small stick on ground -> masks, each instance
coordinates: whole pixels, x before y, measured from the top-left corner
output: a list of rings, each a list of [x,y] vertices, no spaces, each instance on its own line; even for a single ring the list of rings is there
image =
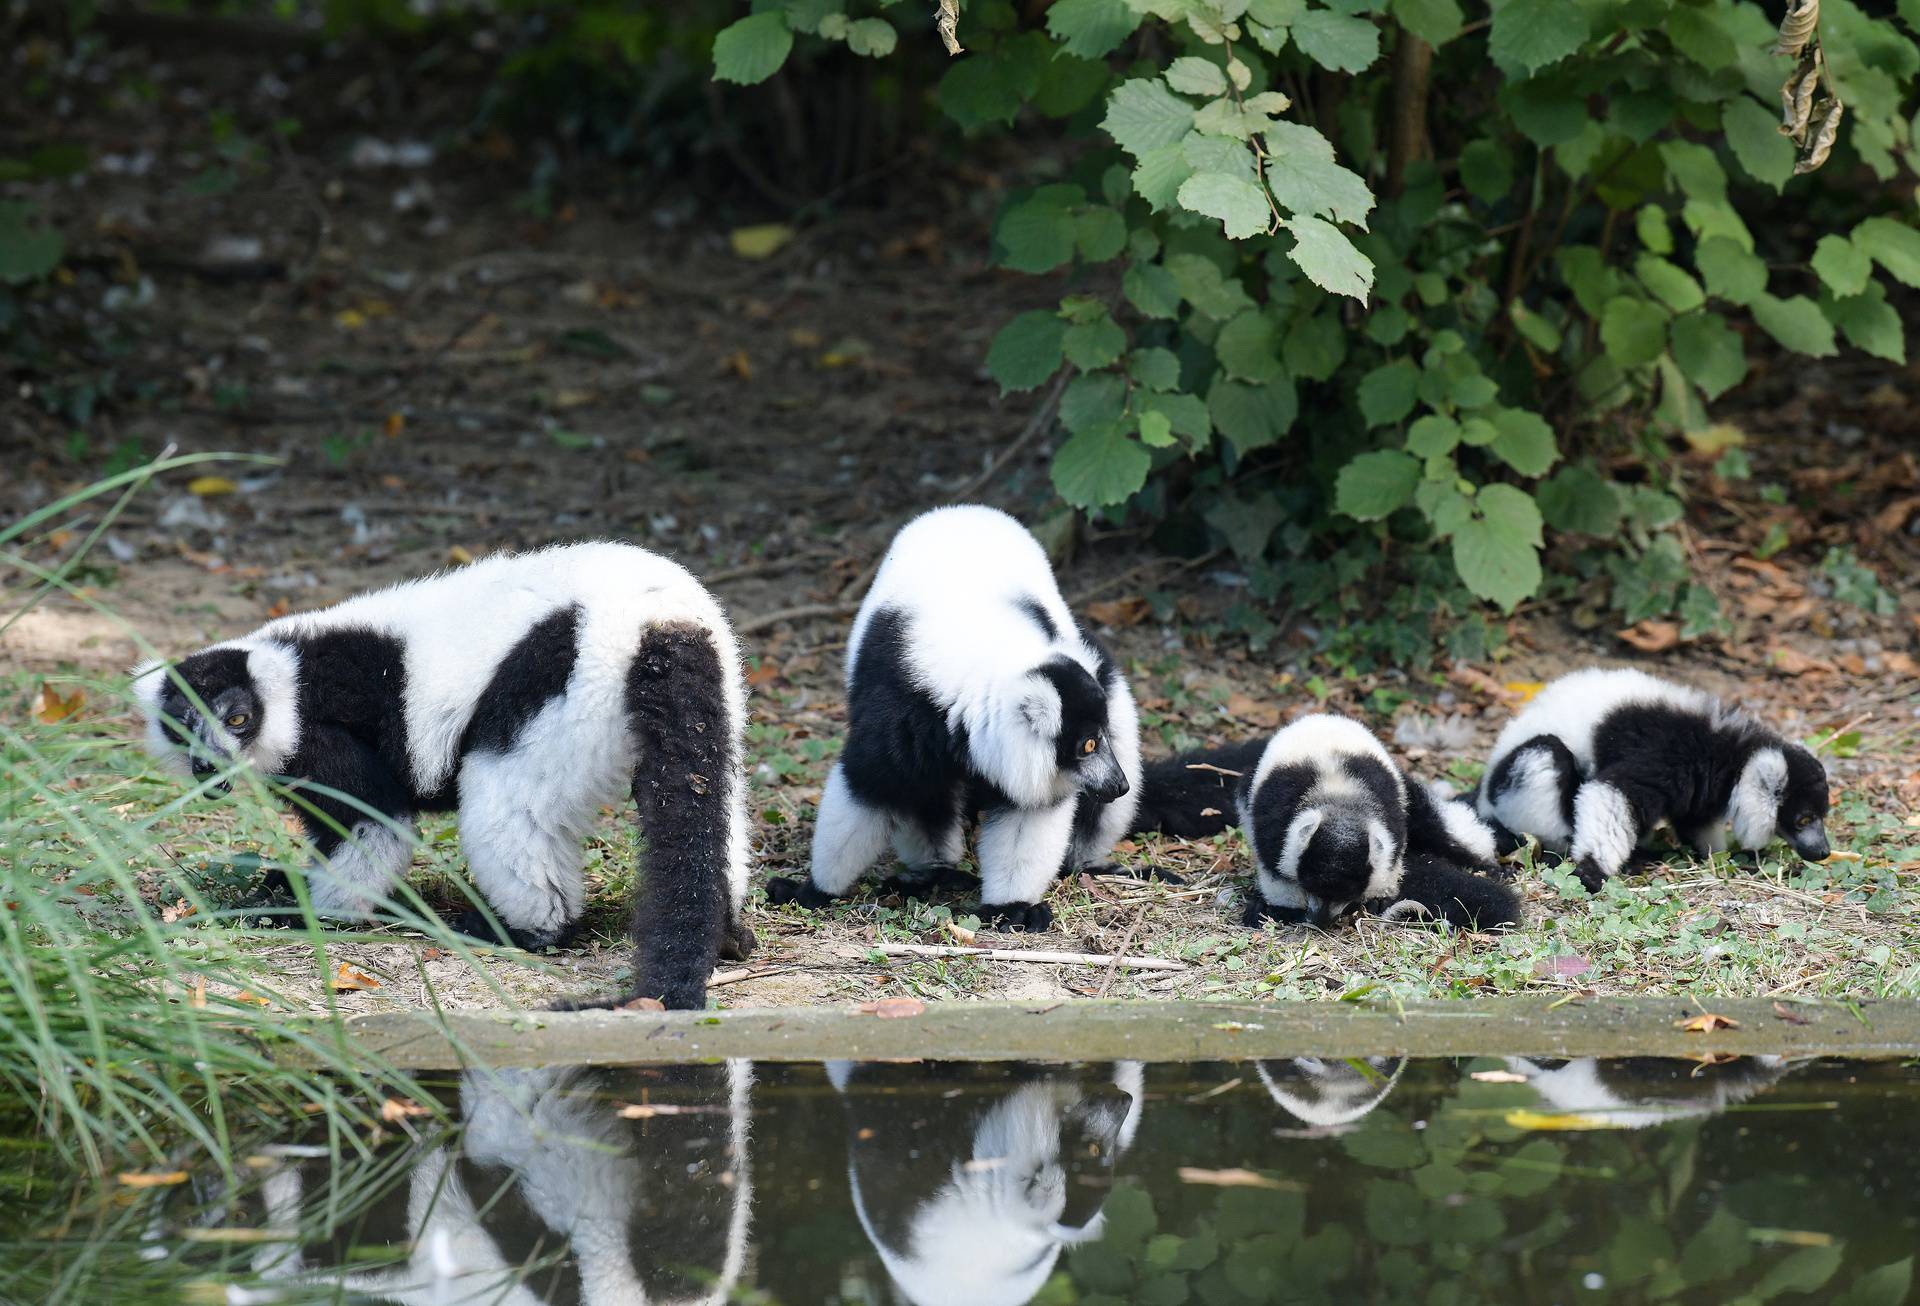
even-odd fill
[[[1136,914],[1120,946],[1106,970],[1098,989],[1096,996],[1103,999],[1107,996],[1123,955],[1133,942],[1144,922],[1147,913],[1151,908],[1144,905]]]
[[[742,622],[735,626],[735,634],[740,635],[757,634],[785,622],[796,621],[812,618],[835,618],[852,616],[857,610],[857,605],[852,603],[815,603],[777,610]]]
[[[974,957],[986,960],[1058,965],[1107,965],[1139,970],[1183,971],[1189,969],[1187,963],[1165,958],[1077,952],[881,943],[874,949],[887,956],[932,957]]]

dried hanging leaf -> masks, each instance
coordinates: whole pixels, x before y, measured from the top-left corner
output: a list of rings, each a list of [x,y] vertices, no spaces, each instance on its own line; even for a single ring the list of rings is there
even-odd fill
[[[187,484],[188,493],[201,497],[214,497],[232,494],[238,491],[237,483],[226,477],[209,475],[194,478]]]
[[[917,1017],[925,1012],[926,1004],[917,998],[905,997],[891,997],[861,1004],[859,1010],[864,1014],[870,1014],[882,1019],[893,1019]]]
[[[1820,0],[1792,0],[1780,24],[1777,42],[1772,53],[1790,56],[1798,55],[1813,35],[1819,20]]]
[[[1810,55],[1789,75],[1781,87],[1782,117],[1779,131],[1798,143],[1803,140],[1810,123],[1813,99],[1819,82],[1820,63]]]
[[[1220,1187],[1244,1187],[1297,1192],[1301,1187],[1299,1183],[1280,1180],[1257,1171],[1239,1167],[1217,1169],[1183,1166],[1176,1172],[1183,1183]]]
[[[1794,174],[1801,175],[1817,169],[1826,161],[1837,139],[1838,130],[1844,111],[1844,106],[1838,99],[1830,99],[1822,105],[1823,112],[1816,110],[1820,117],[1820,124],[1813,136],[1808,152],[1795,163]]]
[[[1615,633],[1618,638],[1640,651],[1652,653],[1667,651],[1680,643],[1680,629],[1676,623],[1656,621],[1648,619]]]
[[[335,991],[369,991],[381,987],[380,981],[372,975],[354,968],[350,963],[342,962],[330,982],[330,987]]]
[[[118,1184],[132,1188],[148,1188],[174,1186],[186,1183],[189,1177],[188,1172],[184,1170],[140,1172],[122,1172],[116,1176]]]
[[[958,0],[938,0],[937,30],[949,55],[956,56],[964,51],[957,38],[958,11]]]
[[[1470,1078],[1477,1082],[1501,1084],[1523,1084],[1527,1082],[1527,1076],[1504,1070],[1488,1070],[1471,1072]]]
[[[48,683],[43,682],[41,689],[41,701],[34,714],[36,719],[43,724],[57,724],[74,716],[79,711],[85,700],[84,692],[77,689],[70,695],[62,695]]]
[[[388,1098],[383,1101],[380,1112],[382,1121],[388,1123],[396,1123],[407,1118],[421,1116],[430,1114],[430,1109],[408,1099]]]
[[[1705,1033],[1723,1029],[1739,1029],[1739,1022],[1733,1019],[1719,1014],[1703,1012],[1695,1016],[1675,1022],[1675,1027],[1690,1033]]]

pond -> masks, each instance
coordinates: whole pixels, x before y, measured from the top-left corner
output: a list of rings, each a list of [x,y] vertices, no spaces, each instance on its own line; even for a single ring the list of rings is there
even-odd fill
[[[238,1181],[214,1176],[36,1201],[8,1221],[0,1299],[35,1301],[513,1303],[858,1303],[1224,1306],[1271,1302],[1644,1302],[1812,1301],[1887,1306],[1914,1299],[1913,1258],[1920,1236],[1920,1070],[1890,1059],[1303,1058],[1195,1063],[880,1062],[750,1063],[468,1072],[438,1081],[445,1120],[396,1101],[380,1138],[344,1140],[326,1131],[262,1143],[240,1159]]]

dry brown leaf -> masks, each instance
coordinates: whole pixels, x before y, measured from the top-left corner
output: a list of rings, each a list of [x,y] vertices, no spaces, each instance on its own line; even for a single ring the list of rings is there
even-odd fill
[[[907,997],[891,997],[861,1004],[858,1011],[884,1019],[893,1019],[917,1017],[926,1011],[926,1004],[917,998]]]
[[[1233,692],[1224,705],[1224,709],[1229,716],[1264,729],[1277,729],[1281,722],[1281,711],[1273,704],[1259,701],[1239,692]]]
[[[289,597],[283,595],[272,603],[267,610],[266,615],[271,619],[276,619],[288,615],[291,609]]]
[[[746,683],[752,686],[764,685],[782,676],[780,664],[771,657],[762,657],[755,669],[746,675]]]
[[[1801,676],[1813,673],[1832,673],[1835,669],[1831,663],[1807,655],[1787,645],[1779,645],[1770,650],[1767,655],[1768,664],[1781,673],[1790,676]]]
[[[396,1123],[407,1118],[421,1116],[430,1114],[430,1109],[408,1099],[396,1098],[388,1098],[383,1101],[380,1111],[382,1121],[388,1123]]]
[[[1449,679],[1464,687],[1493,698],[1504,701],[1508,695],[1505,687],[1491,676],[1468,665],[1456,662],[1449,667],[1447,674]]]
[[[77,714],[84,703],[85,697],[83,690],[75,689],[70,695],[61,695],[50,683],[42,682],[40,703],[35,712],[35,719],[44,724],[57,724],[71,718]]]
[[[665,1012],[665,1005],[660,999],[649,997],[638,997],[617,1005],[612,1009],[622,1011]]]
[[[1131,627],[1139,624],[1149,616],[1151,609],[1146,599],[1141,596],[1104,602],[1087,603],[1085,610],[1088,616],[1102,625],[1118,627]]]
[[[164,907],[161,912],[163,923],[172,924],[190,917],[194,915],[196,909],[183,898],[171,905]]]
[[[1178,1176],[1183,1183],[1220,1187],[1245,1187],[1289,1191],[1298,1189],[1299,1184],[1281,1180],[1254,1170],[1238,1167],[1215,1169],[1190,1166],[1178,1167]]]
[[[1920,664],[1912,656],[1897,650],[1887,652],[1881,655],[1884,670],[1897,675],[1909,677],[1920,676]]]
[[[950,919],[941,922],[941,931],[962,946],[974,946],[977,938],[976,932],[958,924]]]
[[[470,564],[474,560],[474,556],[466,547],[459,545],[453,545],[447,551],[446,560],[450,565],[463,566]]]
[[[269,999],[257,995],[248,990],[242,990],[230,1000],[239,1004],[254,1005],[266,1009],[272,1005]]]
[[[335,991],[368,991],[380,988],[382,983],[372,975],[357,969],[347,962],[341,962],[330,982],[330,987]]]
[[[747,351],[739,348],[721,359],[721,370],[731,372],[740,379],[750,381],[753,376],[753,367]]]
[[[383,430],[386,437],[390,439],[399,437],[404,431],[406,424],[406,417],[404,413],[397,411],[392,411],[387,414],[383,424]]]
[[[1777,1001],[1772,1004],[1772,1008],[1777,1018],[1788,1024],[1803,1026],[1813,1023],[1807,1018],[1800,1015],[1785,1005]]]
[[[1640,651],[1651,653],[1662,652],[1676,647],[1680,642],[1680,628],[1676,623],[1657,621],[1649,619],[1640,622],[1633,626],[1616,632],[1617,637]]]
[[[175,1186],[188,1182],[189,1174],[184,1170],[137,1172],[121,1172],[116,1176],[118,1184],[132,1188],[147,1188]]]
[[[1544,689],[1546,682],[1516,681],[1505,682],[1503,687],[1508,694],[1512,696],[1516,704],[1524,704],[1530,701]]]
[[[1674,1022],[1675,1027],[1690,1033],[1705,1033],[1723,1029],[1739,1029],[1739,1021],[1717,1014],[1704,1012],[1692,1017]]]

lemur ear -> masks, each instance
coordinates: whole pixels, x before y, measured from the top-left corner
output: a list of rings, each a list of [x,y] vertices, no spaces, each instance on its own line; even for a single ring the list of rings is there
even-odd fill
[[[1378,821],[1368,821],[1369,850],[1369,864],[1377,872],[1384,872],[1390,869],[1394,863],[1395,846],[1391,833]]]
[[[1307,808],[1296,814],[1289,828],[1289,834],[1296,842],[1295,847],[1303,848],[1323,822],[1325,814],[1323,810],[1318,808]]]
[[[1788,781],[1788,767],[1783,752],[1774,748],[1766,748],[1755,754],[1747,765],[1747,774],[1757,788],[1777,801],[1784,796]]]
[[[1058,690],[1046,681],[1035,679],[1024,692],[1018,704],[1018,710],[1022,720],[1036,736],[1050,740],[1058,737],[1063,725],[1063,709]]]

